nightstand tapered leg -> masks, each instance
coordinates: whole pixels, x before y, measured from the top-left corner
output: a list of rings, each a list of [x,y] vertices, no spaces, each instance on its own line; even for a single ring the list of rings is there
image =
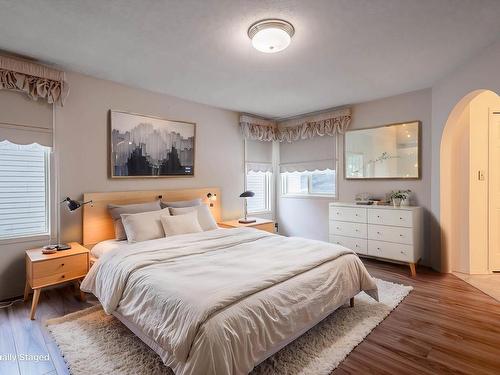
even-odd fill
[[[354,307],[354,297],[350,298],[350,299],[349,303],[351,308]]]
[[[85,302],[86,300],[86,296],[84,292],[82,291],[80,287],[81,281],[76,281],[74,284],[75,287],[77,292],[77,295],[80,301]]]
[[[38,302],[40,294],[41,289],[39,287],[38,289],[34,289],[33,298],[30,316],[30,319],[33,320],[35,319],[35,315]]]
[[[25,284],[24,295],[24,301],[27,301],[29,297],[29,293],[31,292],[31,288],[28,281],[27,280]]]

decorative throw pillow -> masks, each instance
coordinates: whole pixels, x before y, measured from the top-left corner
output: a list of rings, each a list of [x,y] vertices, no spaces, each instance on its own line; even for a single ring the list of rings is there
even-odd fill
[[[134,214],[122,214],[121,216],[127,237],[128,242],[131,243],[140,242],[160,238],[165,236],[162,224],[161,223],[161,216],[170,215],[168,209],[162,209],[164,210],[153,211]]]
[[[183,201],[165,202],[161,201],[161,207],[164,208],[168,207],[177,208],[200,206],[202,203],[202,199],[198,198],[193,200]]]
[[[217,229],[218,227],[216,222],[207,204],[201,204],[203,205],[193,207],[175,208],[170,207],[170,213],[175,216],[185,214],[189,212],[197,211],[198,215],[198,220],[201,227],[204,231]]]
[[[156,201],[144,203],[123,205],[111,204],[108,205],[108,210],[113,220],[115,231],[115,239],[119,240],[123,240],[127,239],[123,224],[122,223],[121,214],[133,214],[140,213],[144,212],[157,211],[161,210],[160,201],[156,199]]]
[[[163,227],[166,237],[184,234],[202,232],[203,230],[200,225],[198,221],[197,213],[193,211],[182,215],[173,216],[167,215],[161,216],[161,223]]]

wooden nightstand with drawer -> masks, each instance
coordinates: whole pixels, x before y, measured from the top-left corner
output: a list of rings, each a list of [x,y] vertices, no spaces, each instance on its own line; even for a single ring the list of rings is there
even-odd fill
[[[77,243],[70,243],[71,249],[57,252],[54,254],[43,254],[41,248],[29,250],[26,251],[26,282],[24,296],[24,301],[28,300],[29,293],[33,288],[33,298],[30,316],[31,320],[35,319],[35,314],[40,294],[42,288],[57,285],[71,281],[75,282],[77,288],[80,292],[80,298],[84,300],[85,294],[79,290],[79,281],[84,278],[89,269],[89,250]]]
[[[244,224],[243,223],[239,223],[238,219],[234,220],[226,221],[218,223],[219,226],[223,228],[229,228],[250,227],[272,233],[275,233],[275,225],[274,221],[265,219],[255,218],[256,222]]]

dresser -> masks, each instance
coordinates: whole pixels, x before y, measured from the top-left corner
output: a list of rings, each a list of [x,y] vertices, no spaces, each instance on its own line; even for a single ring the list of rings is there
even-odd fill
[[[396,207],[363,205],[336,202],[329,204],[329,241],[343,246],[353,250],[360,256],[377,258],[383,260],[407,263],[410,268],[411,275],[416,276],[416,263],[421,259],[423,243],[423,211],[421,207],[409,206]]]

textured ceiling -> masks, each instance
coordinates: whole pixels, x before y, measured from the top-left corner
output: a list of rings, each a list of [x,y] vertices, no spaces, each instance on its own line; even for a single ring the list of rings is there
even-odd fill
[[[10,0],[0,0],[0,49],[25,55],[58,65],[63,68],[223,108],[275,117],[286,117],[331,107],[364,101],[429,87],[437,80],[500,37],[500,0],[308,0],[284,1],[228,0],[169,1],[165,0]],[[294,25],[296,32],[289,49],[276,54],[263,54],[253,49],[246,34],[248,26],[261,18],[284,18]]]

